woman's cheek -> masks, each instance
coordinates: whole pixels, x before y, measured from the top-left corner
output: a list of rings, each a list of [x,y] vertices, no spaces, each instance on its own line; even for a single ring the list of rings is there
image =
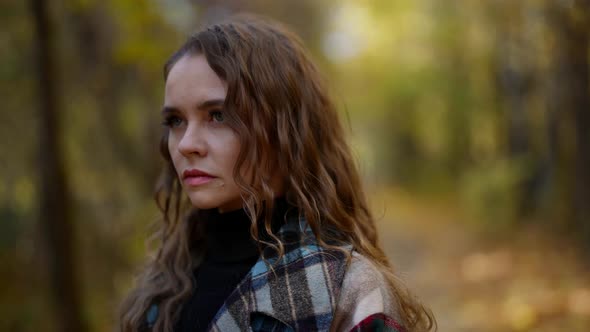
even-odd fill
[[[178,172],[178,169],[177,165],[180,153],[179,154],[178,147],[178,140],[176,136],[177,135],[169,134],[168,141],[168,150],[170,157],[177,172]]]

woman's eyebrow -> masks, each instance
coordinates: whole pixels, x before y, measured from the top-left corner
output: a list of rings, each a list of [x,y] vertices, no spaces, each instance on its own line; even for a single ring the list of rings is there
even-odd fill
[[[209,99],[211,100],[206,100],[198,104],[196,108],[199,109],[208,109],[212,107],[218,106],[222,106],[224,104],[225,100],[226,99]]]
[[[210,99],[197,104],[196,107],[197,110],[205,110],[218,106],[223,106],[225,99]],[[180,112],[178,108],[173,106],[164,106],[161,111],[162,114]]]
[[[161,114],[172,113],[176,113],[180,111],[175,107],[169,106],[168,106],[163,106],[161,112]]]

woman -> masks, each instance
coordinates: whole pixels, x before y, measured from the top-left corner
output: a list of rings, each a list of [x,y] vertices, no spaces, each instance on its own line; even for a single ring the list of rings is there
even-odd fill
[[[369,210],[358,173],[334,105],[316,69],[304,51],[298,38],[277,24],[249,16],[237,16],[223,23],[214,25],[192,36],[165,64],[164,74],[166,85],[163,113],[165,129],[161,142],[161,150],[166,166],[156,193],[156,201],[164,216],[158,235],[162,244],[137,281],[137,285],[122,304],[121,331],[231,331],[242,330],[265,331],[373,331],[411,331],[432,329],[432,315],[400,286],[383,251],[378,245],[374,219]]]

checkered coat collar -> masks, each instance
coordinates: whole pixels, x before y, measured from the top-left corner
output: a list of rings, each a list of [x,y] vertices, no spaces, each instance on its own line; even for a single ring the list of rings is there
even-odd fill
[[[266,258],[266,263],[261,257],[227,299],[209,326],[209,331],[291,331],[295,330],[310,331],[328,331],[330,326],[346,268],[346,257],[342,252],[326,249],[319,246],[310,227],[302,217],[293,217],[279,230],[278,235],[286,244],[284,256],[278,261],[276,255]]]

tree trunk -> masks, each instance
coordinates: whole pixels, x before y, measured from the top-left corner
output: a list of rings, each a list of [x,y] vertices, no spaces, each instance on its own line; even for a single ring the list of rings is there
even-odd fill
[[[40,185],[39,196],[40,202],[39,219],[41,232],[46,250],[51,291],[52,303],[56,317],[56,330],[70,332],[86,330],[82,321],[79,286],[75,275],[76,267],[74,256],[73,231],[69,208],[69,198],[67,182],[63,161],[63,155],[59,138],[59,128],[58,111],[60,107],[59,96],[59,89],[60,85],[55,55],[54,32],[47,4],[50,2],[43,0],[31,0],[31,7],[35,28],[35,38],[37,62],[39,98],[39,159]]]
[[[562,179],[561,190],[567,200],[562,206],[567,210],[565,218],[571,219],[568,223],[581,233],[586,239],[590,238],[590,116],[589,53],[590,1],[586,0],[573,1],[571,8],[550,8],[552,14],[551,19],[557,42],[553,63],[552,91],[550,95],[554,120],[550,127],[553,140],[553,146],[561,160],[556,160],[558,175],[558,179]]]

